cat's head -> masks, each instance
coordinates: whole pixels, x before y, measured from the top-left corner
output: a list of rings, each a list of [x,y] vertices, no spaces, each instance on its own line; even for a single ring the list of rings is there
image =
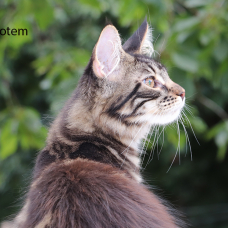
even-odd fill
[[[112,122],[112,124],[119,123],[127,127],[132,126],[140,126],[145,123],[148,125],[155,125],[153,124],[164,125],[173,122],[178,118],[185,103],[185,91],[182,87],[175,83],[170,79],[166,69],[162,64],[154,60],[151,56],[154,51],[152,41],[152,36],[151,31],[146,20],[145,20],[136,32],[122,46],[120,37],[116,28],[111,25],[107,25],[101,33],[98,42],[94,48],[91,60],[86,70],[82,81],[85,86],[84,94],[90,94],[90,98],[86,97],[89,103],[90,101],[95,112],[95,118],[99,122],[101,118],[103,122]]]

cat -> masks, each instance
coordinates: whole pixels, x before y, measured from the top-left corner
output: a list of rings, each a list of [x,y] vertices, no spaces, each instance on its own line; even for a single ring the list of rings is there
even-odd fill
[[[112,25],[107,25],[103,30],[93,50],[91,58],[74,92],[51,126],[49,132],[45,147],[38,155],[33,173],[33,179],[23,208],[15,219],[15,227],[20,228],[170,228],[185,227],[184,223],[177,218],[174,211],[152,192],[148,188],[143,182],[140,171],[139,144],[153,125],[165,125],[177,120],[185,103],[185,90],[169,78],[166,68],[160,63],[150,57],[154,52],[152,41],[152,31],[145,19],[139,28],[122,46],[120,36],[116,28]]]

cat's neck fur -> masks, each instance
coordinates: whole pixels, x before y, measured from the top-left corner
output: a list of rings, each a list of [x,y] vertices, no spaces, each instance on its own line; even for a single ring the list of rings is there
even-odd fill
[[[84,89],[85,91],[83,80],[85,77],[79,82],[79,88],[73,94],[60,114],[53,123],[50,129],[46,149],[52,154],[56,154],[56,147],[61,149],[66,148],[64,154],[57,155],[58,159],[70,159],[71,155],[82,145],[94,145],[98,147],[101,153],[105,153],[107,158],[107,162],[105,159],[100,162],[106,162],[123,170],[131,177],[135,179],[139,182],[141,182],[139,150],[141,140],[149,130],[149,126],[144,124],[138,124],[130,126],[123,125],[119,119],[111,119],[106,115],[105,110],[101,110],[101,100],[97,101],[87,95],[85,98]],[[89,159],[98,159],[94,155],[90,155]],[[90,93],[86,93],[91,95],[92,91]],[[93,153],[97,153],[94,150]]]

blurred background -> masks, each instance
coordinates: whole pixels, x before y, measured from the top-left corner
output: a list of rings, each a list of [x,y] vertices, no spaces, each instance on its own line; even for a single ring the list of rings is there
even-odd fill
[[[193,227],[202,228],[228,228],[228,158],[227,154],[228,136],[228,2],[224,0],[88,0],[41,0],[37,1],[27,0],[2,0],[0,4],[0,29],[26,28],[29,32],[27,36],[0,35],[0,223],[19,210],[22,198],[29,184],[34,160],[38,152],[45,144],[48,126],[71,93],[76,86],[79,78],[90,57],[93,48],[107,20],[112,22],[120,32],[123,42],[137,29],[146,16],[153,29],[154,44],[156,52],[156,58],[166,66],[172,80],[178,83],[185,88],[187,105],[180,124],[180,141],[177,131],[177,123],[158,130],[156,135],[152,134],[151,139],[145,142],[146,153],[143,165],[143,173],[148,183],[156,188],[156,192],[169,201],[186,215],[188,221]],[[188,135],[186,137],[184,126]]]

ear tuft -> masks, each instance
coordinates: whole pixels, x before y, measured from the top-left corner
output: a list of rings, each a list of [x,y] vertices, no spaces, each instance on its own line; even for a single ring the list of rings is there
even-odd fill
[[[154,52],[153,44],[152,29],[153,28],[150,28],[147,22],[147,19],[145,19],[141,25],[135,33],[127,40],[123,46],[123,48],[126,52],[131,53],[146,55],[150,57],[151,57]]]
[[[105,19],[105,26],[112,25],[113,27],[113,24],[111,20],[107,17]]]
[[[110,25],[107,25],[103,30],[100,35],[99,39],[95,47],[94,53],[93,54],[94,58],[93,65],[93,69],[95,73],[98,77],[107,77],[114,72],[119,64],[120,60],[121,50],[121,41],[118,32],[114,26]]]
[[[152,57],[152,56],[154,52],[153,42],[153,38],[152,33],[153,29],[148,25],[146,34],[144,39],[140,48],[140,52],[142,55],[146,55],[147,56]]]

